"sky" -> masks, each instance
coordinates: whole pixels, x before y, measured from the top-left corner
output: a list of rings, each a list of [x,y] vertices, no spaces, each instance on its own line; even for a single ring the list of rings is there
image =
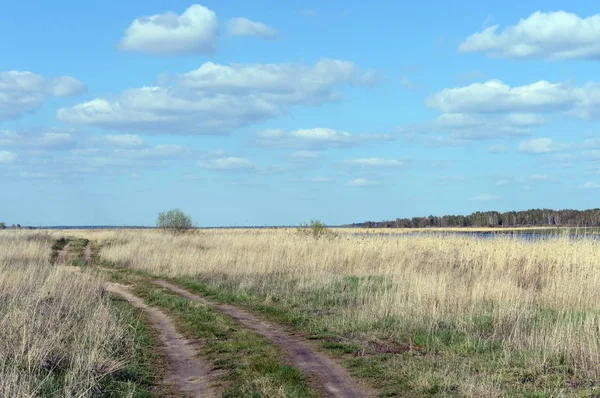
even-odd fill
[[[295,1],[244,0],[191,2],[146,0],[121,2],[59,0],[8,2],[0,15],[0,124],[0,222],[39,226],[62,225],[153,225],[159,212],[180,207],[198,226],[296,225],[316,218],[330,225],[428,215],[465,214],[480,210],[519,210],[533,208],[597,208],[600,191],[600,75],[600,11],[591,1],[525,1],[512,3],[487,1],[431,2]]]

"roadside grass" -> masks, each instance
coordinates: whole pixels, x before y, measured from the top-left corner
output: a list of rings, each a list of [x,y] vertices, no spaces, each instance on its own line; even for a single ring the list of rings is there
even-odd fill
[[[600,394],[597,381],[600,377],[600,291],[596,288],[600,277],[600,246],[595,241],[562,239],[526,241],[506,236],[484,239],[465,236],[417,236],[402,238],[340,236],[334,240],[318,240],[303,238],[293,231],[220,231],[199,231],[177,238],[154,231],[103,231],[92,234],[100,242],[107,242],[101,249],[102,257],[120,266],[174,280],[182,286],[216,300],[240,306],[287,325],[291,330],[299,331],[336,357],[342,358],[354,374],[370,381],[385,396],[402,396],[535,397],[565,396],[590,397]]]
[[[490,339],[493,323],[493,313],[477,315],[472,321],[478,330],[467,333],[459,331],[454,319],[439,323],[435,330],[413,329],[403,324],[402,320],[390,317],[375,323],[339,324],[335,318],[341,306],[348,305],[357,280],[365,280],[364,277],[345,278],[335,283],[334,295],[305,294],[303,304],[279,299],[267,298],[250,294],[237,295],[225,286],[215,287],[198,277],[173,278],[180,286],[214,300],[243,307],[268,319],[286,325],[292,330],[301,332],[309,339],[319,342],[322,349],[343,360],[352,375],[366,380],[379,391],[381,397],[401,396],[422,397],[434,396],[503,397],[550,397],[563,396],[592,397],[600,396],[600,384],[577,374],[577,370],[561,355],[552,356],[542,351],[526,350],[519,353],[509,353],[501,340]],[[551,318],[558,323],[560,314],[540,308],[533,323],[546,322]]]
[[[149,275],[143,272],[131,272],[124,270],[117,270],[110,273],[114,282],[131,284],[136,295],[144,299],[147,304],[161,309],[173,318],[179,330],[189,338],[201,341],[198,348],[201,354],[213,363],[213,369],[223,391],[223,397],[250,397],[263,398],[272,397],[307,398],[319,396],[310,387],[307,378],[295,368],[282,362],[282,353],[272,342],[250,330],[235,324],[230,318],[207,306],[181,297],[151,283],[147,279]]]
[[[104,294],[101,280],[97,275],[76,272],[53,264],[58,252],[70,242],[69,238],[58,239],[50,233],[26,231],[0,231],[0,396],[13,398],[58,397],[154,397],[154,382],[159,377],[160,359],[154,351],[155,340],[139,319],[139,314]]]
[[[127,359],[125,366],[110,376],[101,380],[100,385],[103,397],[112,398],[124,397],[133,398],[147,398],[171,396],[176,396],[176,391],[167,385],[162,385],[161,381],[166,375],[167,363],[159,349],[160,345],[156,335],[147,325],[142,312],[131,307],[125,300],[115,297],[111,297],[110,302],[111,309],[117,314],[123,325],[127,327],[129,333],[126,337],[128,350],[121,349],[119,354]]]

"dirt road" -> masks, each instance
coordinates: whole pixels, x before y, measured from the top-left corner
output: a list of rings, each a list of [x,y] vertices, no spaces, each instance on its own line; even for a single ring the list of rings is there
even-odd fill
[[[358,398],[375,396],[354,383],[345,369],[324,355],[316,351],[304,341],[287,333],[277,326],[271,323],[257,318],[249,313],[231,305],[216,303],[203,298],[166,281],[156,280],[155,284],[176,293],[185,298],[208,305],[225,314],[244,326],[255,331],[269,339],[282,348],[288,355],[291,364],[299,369],[309,377],[315,389],[322,392],[325,396],[339,398]]]

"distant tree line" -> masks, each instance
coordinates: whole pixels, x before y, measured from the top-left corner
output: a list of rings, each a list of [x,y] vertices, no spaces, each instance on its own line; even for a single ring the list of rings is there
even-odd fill
[[[529,226],[557,226],[580,227],[600,227],[600,208],[585,210],[571,210],[533,209],[521,211],[510,211],[501,213],[496,211],[476,212],[469,215],[454,215],[402,218],[391,221],[385,221],[377,222],[369,221],[352,225],[352,226],[374,228],[416,228],[439,227],[506,227]]]

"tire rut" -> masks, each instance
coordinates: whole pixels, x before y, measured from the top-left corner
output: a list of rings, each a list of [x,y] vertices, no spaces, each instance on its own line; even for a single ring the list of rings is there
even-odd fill
[[[90,241],[89,240],[84,250],[84,262],[89,265],[91,265],[92,261],[92,242]]]
[[[210,386],[212,379],[209,365],[199,358],[191,342],[178,333],[171,319],[161,311],[153,307],[148,306],[143,300],[133,294],[124,286],[112,283],[107,285],[107,290],[124,298],[134,307],[142,310],[146,316],[150,324],[158,333],[158,337],[162,344],[169,366],[170,374],[164,381],[172,385],[179,390],[194,398],[217,398],[217,394]]]
[[[67,243],[63,248],[59,250],[57,256],[57,260],[58,264],[64,264],[67,262],[69,247],[70,249],[70,243]]]
[[[351,379],[347,371],[331,359],[313,349],[309,344],[297,337],[290,335],[274,324],[260,319],[234,306],[213,302],[170,283],[162,280],[155,280],[155,284],[188,299],[206,304],[227,315],[242,325],[257,332],[267,338],[280,347],[288,354],[291,364],[299,369],[310,378],[315,389],[322,392],[325,396],[339,398],[356,398],[371,397],[375,395],[356,385]]]

